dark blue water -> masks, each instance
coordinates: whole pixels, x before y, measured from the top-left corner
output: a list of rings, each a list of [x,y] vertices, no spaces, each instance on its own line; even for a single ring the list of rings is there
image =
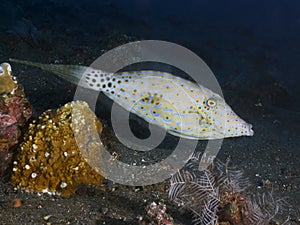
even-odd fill
[[[36,0],[16,0],[3,2],[0,26],[1,31],[16,34],[24,39],[29,38],[33,42],[37,42],[41,39],[47,39],[49,46],[58,46],[57,40],[64,39],[73,46],[99,46],[99,40],[102,40],[115,33],[122,33],[140,40],[150,39],[171,41],[189,48],[200,56],[211,68],[224,88],[233,89],[239,88],[262,89],[257,95],[263,95],[263,91],[271,93],[273,99],[269,103],[278,106],[287,105],[297,111],[299,99],[300,43],[300,2],[283,0],[248,0],[242,1],[200,0],[184,1],[130,0],[126,1],[116,0],[107,0],[103,1],[95,0],[80,1]],[[277,90],[271,89],[278,84],[281,87]],[[282,102],[275,102],[278,98]]]

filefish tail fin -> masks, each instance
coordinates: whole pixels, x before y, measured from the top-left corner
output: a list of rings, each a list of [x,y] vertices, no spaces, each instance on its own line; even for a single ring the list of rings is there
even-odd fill
[[[41,69],[45,71],[51,72],[66,80],[67,80],[72,83],[77,85],[79,82],[81,78],[84,73],[89,67],[83,66],[73,65],[45,64],[39,63],[23,60],[14,59],[10,58],[9,61],[14,62],[31,66],[40,68]]]

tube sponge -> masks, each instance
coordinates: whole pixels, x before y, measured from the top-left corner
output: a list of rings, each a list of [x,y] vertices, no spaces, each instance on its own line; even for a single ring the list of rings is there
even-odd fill
[[[100,186],[104,178],[98,172],[89,165],[81,154],[82,150],[92,153],[94,152],[88,149],[91,142],[93,145],[93,149],[99,149],[102,145],[98,135],[98,140],[90,140],[93,136],[89,134],[94,127],[99,135],[102,131],[102,125],[90,109],[87,103],[80,101],[68,103],[57,110],[49,110],[40,115],[37,121],[33,121],[24,137],[24,140],[20,146],[20,153],[14,164],[12,180],[12,184],[18,188],[24,190],[31,192],[47,192],[53,194],[59,194],[63,196],[69,196],[75,192],[79,184],[95,185]],[[80,140],[80,144],[74,134],[74,124],[76,124],[76,129],[80,131]],[[101,163],[101,159],[98,157],[96,162]]]

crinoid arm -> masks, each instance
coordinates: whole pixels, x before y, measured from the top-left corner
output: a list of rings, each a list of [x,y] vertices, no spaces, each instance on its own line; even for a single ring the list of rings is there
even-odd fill
[[[243,171],[229,165],[229,162],[225,163],[216,160],[204,170],[199,170],[199,157],[192,157],[185,167],[171,177],[171,185],[169,191],[169,198],[183,208],[191,212],[194,218],[193,224],[202,225],[215,225],[219,224],[242,225],[269,225],[280,212],[282,208],[285,199],[275,198],[272,192],[268,192],[254,196],[252,199],[244,193],[250,185],[249,180],[245,177]]]

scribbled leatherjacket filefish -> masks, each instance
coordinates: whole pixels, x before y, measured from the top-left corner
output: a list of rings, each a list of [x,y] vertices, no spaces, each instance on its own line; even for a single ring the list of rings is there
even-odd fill
[[[38,67],[44,70],[49,71],[77,85],[98,91],[101,91],[114,101],[129,111],[141,117],[148,122],[164,128],[171,134],[177,136],[192,139],[200,139],[205,140],[241,136],[252,136],[254,133],[252,129],[252,125],[247,123],[243,120],[227,105],[222,97],[207,88],[203,86],[165,72],[153,71],[119,72],[121,73],[108,73],[101,70],[85,66],[69,65],[44,64],[11,59],[11,61]]]

